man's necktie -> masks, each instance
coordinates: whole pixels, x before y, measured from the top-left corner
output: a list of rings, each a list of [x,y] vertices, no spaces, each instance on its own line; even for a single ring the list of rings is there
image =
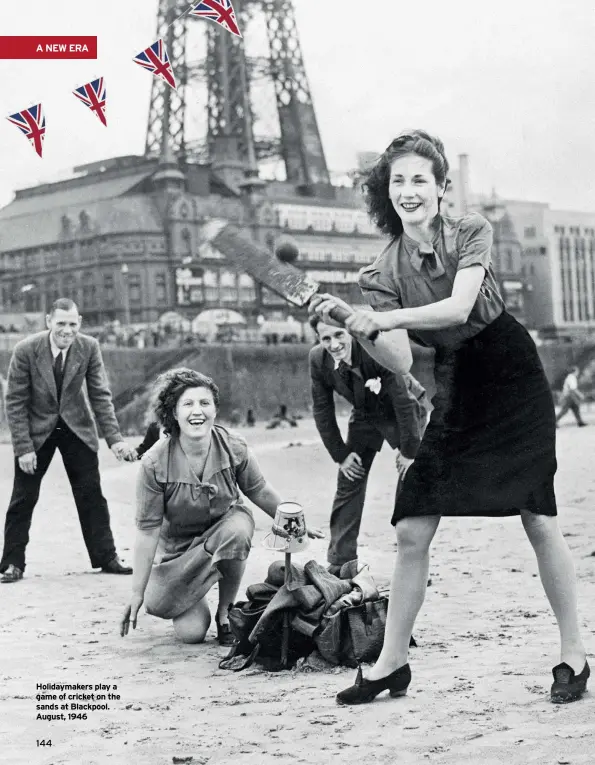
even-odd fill
[[[61,351],[56,357],[54,363],[54,375],[56,386],[58,400],[60,399],[61,395],[64,371],[63,366],[63,355]]]
[[[336,371],[339,376],[343,381],[349,390],[353,392],[353,375],[350,367],[344,361],[340,361]]]

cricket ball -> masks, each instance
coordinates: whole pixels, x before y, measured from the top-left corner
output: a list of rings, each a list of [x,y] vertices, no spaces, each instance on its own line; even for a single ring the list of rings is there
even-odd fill
[[[299,248],[294,239],[286,236],[282,236],[276,241],[274,251],[277,258],[281,261],[287,263],[293,263],[299,258]]]

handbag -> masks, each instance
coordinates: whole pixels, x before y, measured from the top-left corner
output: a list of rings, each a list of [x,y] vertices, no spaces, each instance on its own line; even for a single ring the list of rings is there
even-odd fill
[[[356,667],[361,663],[373,662],[379,657],[384,640],[388,601],[388,597],[381,597],[376,600],[365,602],[355,606],[347,606],[328,618],[321,631],[315,638],[318,650],[323,657],[332,664]],[[412,636],[409,644],[414,648],[417,644]]]
[[[375,661],[380,654],[384,640],[388,601],[387,597],[374,601],[368,601],[356,606],[351,607],[346,610],[348,633],[351,643],[351,649],[357,663]]]

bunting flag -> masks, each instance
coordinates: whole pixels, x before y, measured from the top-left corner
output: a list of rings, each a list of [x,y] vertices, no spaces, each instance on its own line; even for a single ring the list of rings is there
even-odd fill
[[[201,0],[189,13],[189,15],[214,21],[235,36],[242,37],[241,33],[237,24],[235,13],[231,0]]]
[[[176,86],[173,70],[168,57],[166,46],[162,39],[160,39],[139,53],[133,60],[148,71],[161,78],[175,90]]]
[[[93,112],[95,113],[103,125],[107,126],[106,116],[105,112],[106,108],[106,89],[104,83],[103,76],[73,90],[73,94]]]
[[[45,116],[43,115],[41,103],[35,105],[7,117],[8,121],[17,126],[31,142],[37,154],[42,157],[43,142],[45,135]]]

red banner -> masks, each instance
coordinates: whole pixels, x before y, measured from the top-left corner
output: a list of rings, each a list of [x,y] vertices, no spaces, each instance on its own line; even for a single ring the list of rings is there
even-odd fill
[[[0,36],[0,59],[97,59],[97,36]]]

